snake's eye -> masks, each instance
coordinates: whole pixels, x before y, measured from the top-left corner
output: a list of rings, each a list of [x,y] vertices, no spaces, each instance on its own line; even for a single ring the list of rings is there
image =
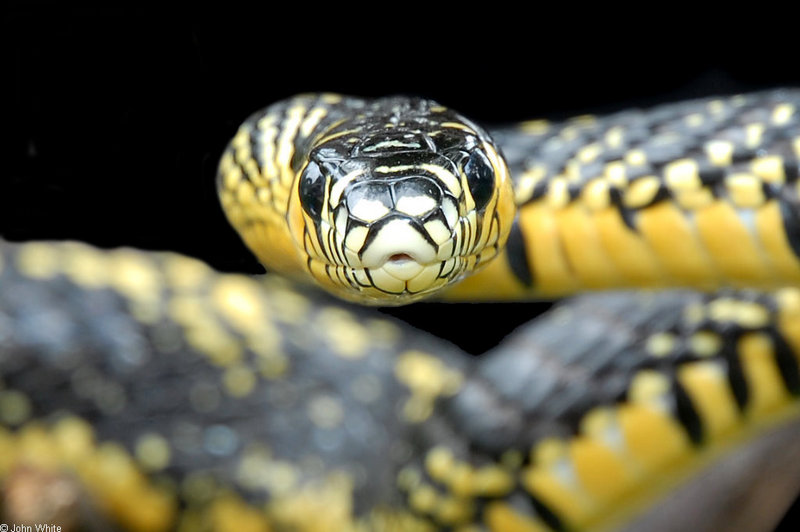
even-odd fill
[[[300,202],[306,212],[311,216],[316,218],[321,215],[325,193],[325,177],[317,163],[310,161],[303,172],[299,184],[299,194]]]
[[[484,154],[480,150],[475,150],[470,155],[463,168],[466,176],[469,188],[477,209],[483,209],[493,195],[495,181],[493,168],[490,162]]]

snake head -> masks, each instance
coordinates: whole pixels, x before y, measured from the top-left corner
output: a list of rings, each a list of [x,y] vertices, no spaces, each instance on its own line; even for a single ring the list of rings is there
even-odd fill
[[[507,167],[487,133],[469,120],[433,102],[414,98],[397,97],[369,102],[318,134],[305,153],[305,160],[297,174],[288,218],[295,242],[312,277],[326,289],[345,299],[373,305],[401,305],[427,297],[485,265],[504,245],[515,213]]]

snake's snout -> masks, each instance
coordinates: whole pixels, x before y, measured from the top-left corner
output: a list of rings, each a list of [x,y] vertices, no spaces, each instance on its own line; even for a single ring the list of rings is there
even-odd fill
[[[377,268],[382,267],[400,271],[405,271],[431,263],[437,259],[437,251],[409,218],[401,217],[388,219],[370,229],[361,257],[364,266],[368,268]]]
[[[336,229],[341,232],[346,244],[351,243],[359,246],[349,246],[350,250],[359,256],[359,266],[372,269],[382,268],[398,279],[407,280],[415,277],[423,268],[450,258],[453,251],[454,228],[458,218],[455,200],[444,192],[434,179],[428,176],[406,175],[406,170],[399,166],[398,174],[390,179],[386,176],[354,183],[343,192],[344,200],[338,208],[336,215]],[[351,234],[356,235],[363,234],[364,238],[347,237]]]

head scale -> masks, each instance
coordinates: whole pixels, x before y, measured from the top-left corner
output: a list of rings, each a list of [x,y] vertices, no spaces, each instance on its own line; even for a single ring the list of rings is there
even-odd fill
[[[320,135],[309,150],[305,164],[300,168],[291,193],[297,195],[288,215],[293,240],[307,258],[308,271],[324,287],[338,296],[368,304],[399,305],[422,299],[486,264],[504,245],[512,222],[514,207],[507,167],[487,133],[474,123],[433,102],[414,98],[397,97],[369,102],[354,116],[340,122]]]

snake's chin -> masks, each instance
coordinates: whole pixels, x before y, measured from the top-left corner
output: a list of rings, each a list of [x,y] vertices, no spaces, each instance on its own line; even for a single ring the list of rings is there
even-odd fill
[[[322,286],[335,295],[353,302],[374,306],[401,306],[428,298],[445,288],[461,277],[466,261],[461,257],[451,257],[445,260],[438,260],[428,263],[420,263],[407,256],[398,254],[385,261],[381,266],[373,268],[356,268],[340,265],[327,265],[328,278],[317,279]]]

